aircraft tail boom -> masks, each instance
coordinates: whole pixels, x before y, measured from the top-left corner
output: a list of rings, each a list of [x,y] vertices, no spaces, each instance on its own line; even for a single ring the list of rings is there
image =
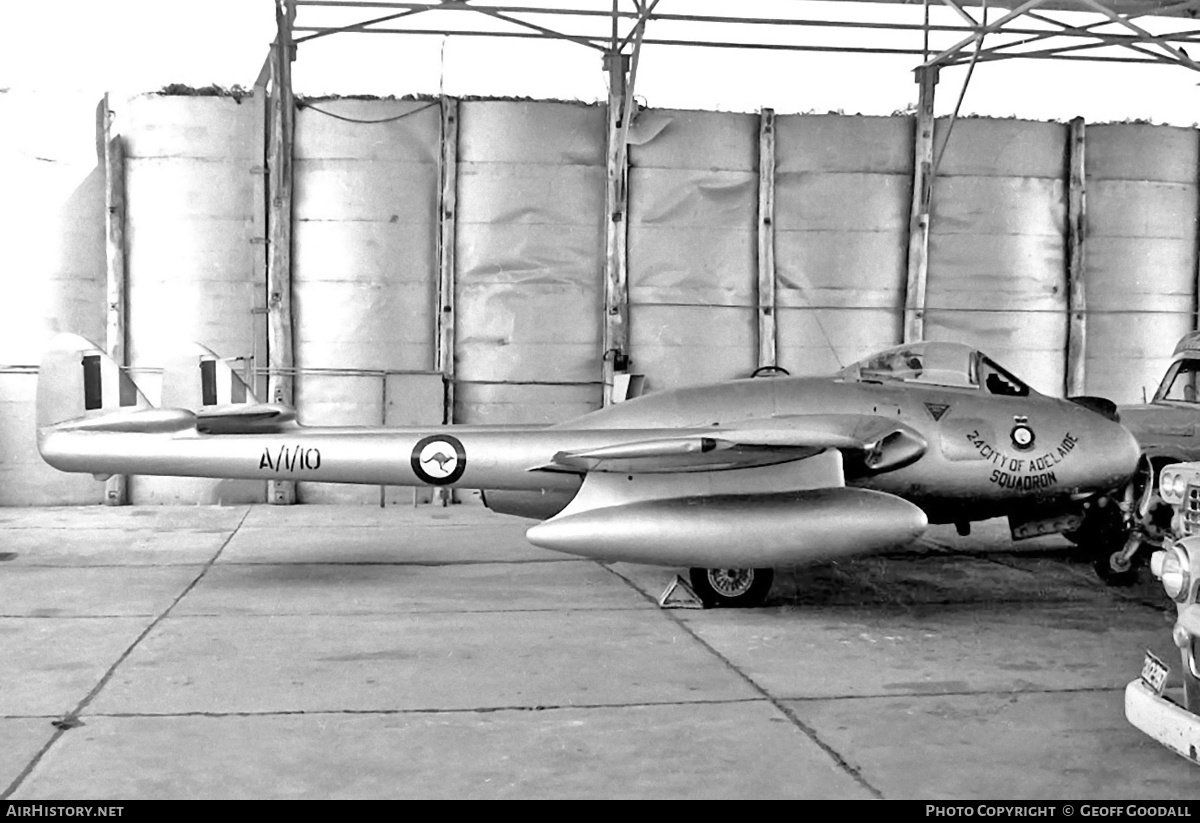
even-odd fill
[[[57,470],[105,475],[117,474],[263,480],[287,480],[396,486],[467,485],[472,488],[575,489],[580,483],[575,475],[524,471],[523,449],[537,449],[539,440],[536,430],[518,436],[510,432],[478,431],[432,436],[424,429],[329,429],[298,427],[286,433],[252,434],[205,434],[193,427],[169,432],[98,430],[70,423],[42,431],[38,443],[43,459]],[[191,415],[182,410],[161,410],[168,417],[173,414]]]

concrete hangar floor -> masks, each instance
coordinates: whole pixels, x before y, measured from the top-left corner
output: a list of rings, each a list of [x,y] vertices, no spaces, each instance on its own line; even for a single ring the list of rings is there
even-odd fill
[[[1173,613],[1156,580],[1123,590],[1106,588],[1060,537],[1013,546],[1001,521],[987,523],[968,539],[937,527],[910,550],[781,573],[765,608],[744,611],[660,609],[657,600],[676,570],[575,559],[534,548],[522,539],[527,522],[498,516],[470,503],[453,507],[177,507],[0,509],[0,797],[15,799],[260,798],[646,798],[1195,799],[1195,768],[1137,731],[1123,717],[1123,687],[1139,672],[1145,648],[1174,661],[1169,631]]]

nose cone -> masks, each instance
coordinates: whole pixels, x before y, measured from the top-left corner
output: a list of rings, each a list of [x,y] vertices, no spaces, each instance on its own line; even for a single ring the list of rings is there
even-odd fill
[[[1107,486],[1117,486],[1134,474],[1142,453],[1141,447],[1132,433],[1121,424],[1105,420],[1099,438],[1101,445],[1098,457],[1102,477],[1101,484]]]
[[[1122,486],[1136,473],[1142,450],[1132,432],[1119,421],[1116,406],[1103,398],[1073,398],[1065,402],[1067,433],[1061,446],[1054,449],[1063,462],[1055,464],[1062,483],[1086,491],[1109,491]]]
[[[1135,467],[1142,456],[1142,450],[1138,441],[1130,430],[1122,426],[1121,431],[1119,457],[1122,473],[1127,476],[1134,473],[1127,468],[1131,461]]]

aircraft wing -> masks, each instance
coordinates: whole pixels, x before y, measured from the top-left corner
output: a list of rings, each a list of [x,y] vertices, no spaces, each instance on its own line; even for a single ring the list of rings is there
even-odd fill
[[[586,473],[605,472],[624,474],[720,471],[770,465],[805,459],[830,448],[862,454],[864,466],[875,473],[901,467],[914,461],[924,453],[927,443],[917,432],[892,418],[870,415],[807,415],[778,417],[749,421],[736,427],[715,427],[702,433],[692,431],[681,435],[616,444],[594,449],[557,452],[549,463],[537,466],[533,470]]]
[[[580,491],[563,511],[527,531],[529,541],[546,548],[596,558],[700,567],[765,567],[795,565],[823,558],[861,553],[908,543],[922,533],[928,521],[920,507],[891,494],[846,486],[844,460],[853,459],[856,471],[886,471],[916,461],[928,446],[919,433],[894,418],[871,415],[806,415],[775,417],[655,439],[612,444],[599,448],[558,453],[542,470],[580,472],[584,477]]]

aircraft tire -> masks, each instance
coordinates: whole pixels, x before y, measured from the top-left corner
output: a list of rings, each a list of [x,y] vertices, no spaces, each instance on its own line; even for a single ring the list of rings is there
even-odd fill
[[[693,590],[707,607],[752,608],[762,605],[773,583],[774,570],[770,568],[724,569],[693,568],[688,571]]]

